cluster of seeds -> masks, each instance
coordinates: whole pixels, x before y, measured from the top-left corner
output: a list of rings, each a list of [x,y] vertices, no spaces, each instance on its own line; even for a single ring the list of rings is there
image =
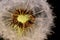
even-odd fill
[[[24,28],[28,27],[34,23],[35,18],[32,14],[34,13],[32,11],[28,11],[27,13],[27,10],[20,9],[16,10],[15,10],[12,16],[12,20],[11,24],[13,24],[13,28],[15,24],[16,25],[19,27]]]

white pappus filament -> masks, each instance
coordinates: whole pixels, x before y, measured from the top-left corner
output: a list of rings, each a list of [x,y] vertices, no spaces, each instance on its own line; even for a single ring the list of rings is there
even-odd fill
[[[7,38],[11,40],[42,40],[47,39],[47,35],[50,34],[51,30],[51,26],[54,26],[53,23],[54,16],[52,15],[53,13],[51,8],[50,10],[50,4],[49,6],[48,2],[45,2],[48,0],[3,0],[1,1],[0,2],[0,35],[3,35],[3,38]],[[33,11],[33,15],[35,15],[36,16],[35,23],[33,26],[34,27],[29,29],[32,29],[30,31],[32,32],[28,32],[28,30],[26,33],[27,35],[19,37],[17,36],[15,31],[13,31],[6,25],[5,24],[2,19],[3,19],[2,16],[8,16],[8,18],[11,14],[11,13],[7,11],[11,9],[14,9],[10,11],[13,11],[15,8],[19,9],[17,8],[27,9],[27,13],[30,9],[31,10]],[[5,20],[6,20],[6,19],[5,18]],[[6,23],[7,23],[7,22],[6,21]]]

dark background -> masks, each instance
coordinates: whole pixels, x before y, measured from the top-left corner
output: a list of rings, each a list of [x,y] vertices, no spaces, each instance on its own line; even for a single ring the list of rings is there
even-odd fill
[[[52,35],[48,36],[48,40],[60,40],[59,35],[59,26],[57,26],[57,23],[59,22],[56,22],[60,20],[57,20],[57,16],[58,18],[59,16],[58,17],[59,13],[58,11],[59,11],[57,7],[58,5],[58,4],[57,0],[49,0],[46,2],[50,2],[48,3],[54,7],[53,10],[54,14],[52,15],[56,16],[55,20],[54,18],[55,21],[54,22],[56,27],[51,29],[56,33],[51,34],[53,35],[51,36]]]

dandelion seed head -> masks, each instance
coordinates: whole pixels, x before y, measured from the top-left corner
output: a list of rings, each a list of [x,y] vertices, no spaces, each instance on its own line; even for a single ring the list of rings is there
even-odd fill
[[[51,26],[53,26],[53,19],[54,19],[54,16],[52,15],[52,9],[50,9],[50,5],[46,2],[47,0],[17,0],[17,1],[16,0],[7,0],[5,1],[3,0],[0,2],[0,18],[2,18],[0,19],[0,29],[1,30],[0,33],[2,34],[3,33],[4,35],[3,36],[4,38],[9,38],[10,40],[44,40],[44,39],[47,39],[47,36],[51,32]],[[17,10],[23,9],[24,10],[26,9],[26,12],[28,14],[28,16],[21,16],[20,14],[18,18],[16,15],[20,13],[18,13],[19,11],[16,11]],[[29,26],[24,28],[25,25],[22,24],[22,23],[28,24],[26,26]],[[17,23],[16,19],[15,18],[17,17],[17,19],[19,22],[22,22],[22,23]],[[29,21],[29,22],[25,23],[27,20],[30,20],[30,18],[31,18],[31,21]],[[21,13],[25,15],[25,13]],[[15,15],[12,17],[12,15]],[[11,21],[11,20],[14,20],[14,21]],[[22,19],[24,19],[23,21]],[[19,24],[18,26],[17,24]],[[30,24],[32,24],[31,26]],[[14,13],[17,13],[17,14]],[[20,36],[17,36],[20,35]],[[14,19],[13,18],[14,17]],[[21,18],[19,19],[19,18]],[[33,22],[31,23],[31,22]],[[21,26],[19,27],[19,26]],[[21,28],[21,27],[23,27]],[[24,30],[22,31],[22,30]],[[19,34],[17,35],[17,34]],[[30,14],[29,14],[30,13]],[[23,17],[23,18],[22,17]],[[31,18],[32,17],[32,18]],[[20,19],[21,19],[21,20]],[[52,24],[52,25],[51,24]],[[22,28],[23,28],[23,29]]]

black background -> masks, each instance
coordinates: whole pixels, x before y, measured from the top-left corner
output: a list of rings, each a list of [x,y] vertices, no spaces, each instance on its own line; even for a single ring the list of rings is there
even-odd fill
[[[59,14],[58,10],[59,12],[58,8],[59,9],[58,7],[57,9],[58,3],[57,1],[59,0],[49,0],[46,2],[50,2],[48,3],[54,7],[53,10],[54,14],[53,15],[55,14],[56,18],[54,19],[55,21],[54,22],[56,27],[51,29],[56,33],[52,34],[52,36],[50,36],[49,35],[48,40],[60,40],[59,35],[59,26],[57,26],[57,24],[58,22],[56,21],[60,21],[56,19],[60,16],[58,16]]]

